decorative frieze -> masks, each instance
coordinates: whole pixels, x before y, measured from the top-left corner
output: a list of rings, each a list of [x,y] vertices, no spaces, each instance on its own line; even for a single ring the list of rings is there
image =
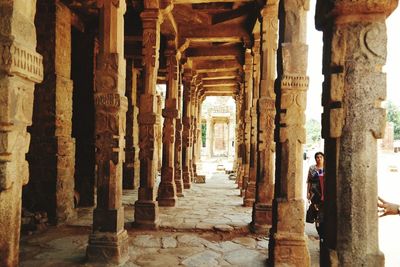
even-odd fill
[[[8,41],[4,40],[0,40],[0,70],[5,71],[9,75],[17,75],[26,78],[31,81],[38,83],[43,80],[43,60],[42,56],[35,51],[23,46],[15,41]]]

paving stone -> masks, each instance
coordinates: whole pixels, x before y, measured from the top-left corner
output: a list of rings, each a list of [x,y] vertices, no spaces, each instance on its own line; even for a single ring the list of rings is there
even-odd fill
[[[267,240],[259,240],[261,241],[257,241],[257,248],[266,248],[266,250],[269,246],[269,241]]]
[[[227,241],[220,243],[220,246],[224,252],[226,252],[239,249],[244,249],[244,247],[238,244],[231,241]]]
[[[139,235],[135,237],[134,237],[130,244],[132,244],[139,247],[148,248],[160,248],[161,246],[161,244],[160,239],[151,235]]]
[[[235,265],[236,266],[247,266],[256,267],[260,266],[264,267],[266,266],[266,262],[267,256],[260,253],[254,250],[248,249],[236,249],[238,250],[230,251],[224,254],[224,259],[231,264]]]
[[[162,244],[162,248],[173,248],[177,247],[177,241],[174,237],[170,236],[166,236],[168,237],[162,237],[161,240]]]
[[[193,247],[204,247],[204,240],[194,235],[181,235],[177,237],[178,243],[178,247],[190,246]]]
[[[190,257],[183,261],[182,260],[182,265],[192,267],[206,266],[209,267],[215,266],[219,266],[218,264],[217,257],[218,259],[221,255],[215,252],[211,251],[205,251],[200,253],[199,253]]]
[[[153,253],[155,254],[147,254],[139,256],[135,262],[139,265],[149,267],[175,267],[179,265],[179,259],[175,256],[167,254]]]
[[[238,237],[231,240],[235,243],[237,243],[249,248],[255,248],[257,244],[257,242],[254,238],[246,237]]]
[[[201,252],[205,250],[203,247],[178,247],[176,248],[170,248],[162,249],[158,252],[176,256],[181,259],[185,259],[193,255]]]

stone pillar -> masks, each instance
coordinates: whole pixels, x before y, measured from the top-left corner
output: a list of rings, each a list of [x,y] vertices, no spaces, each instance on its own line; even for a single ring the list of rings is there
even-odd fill
[[[258,119],[257,110],[259,94],[259,84],[260,52],[260,35],[259,30],[260,24],[256,22],[255,28],[256,32],[253,34],[254,38],[254,42],[252,50],[253,56],[253,62],[252,67],[253,77],[252,98],[249,99],[249,103],[251,103],[250,112],[250,123],[251,125],[250,134],[249,173],[243,204],[243,206],[252,207],[255,201],[256,189],[257,170],[258,160],[257,146],[258,124]]]
[[[182,121],[182,84],[181,73],[179,73],[179,82],[177,90],[178,90],[177,109],[178,107],[178,116],[176,120],[175,135],[175,153],[174,157],[175,165],[175,182],[177,194],[178,197],[182,197],[184,196],[183,191],[184,187],[183,187],[182,164],[182,126],[183,128]]]
[[[302,198],[303,178],[303,170],[302,147],[306,140],[306,135],[304,126],[305,122],[306,95],[308,87],[308,77],[306,77],[308,48],[306,44],[306,16],[308,8],[308,1],[300,2],[285,0],[282,5],[284,9],[280,13],[284,22],[282,32],[282,73],[280,73],[280,88],[279,95],[280,99],[278,137],[279,143],[277,157],[278,167],[273,208],[276,215],[273,219],[273,225],[270,233],[269,262],[275,266],[310,266],[310,258],[307,246],[307,238],[304,233],[305,219],[304,202]]]
[[[199,137],[198,132],[199,122],[201,122],[200,118],[199,117],[199,100],[198,87],[197,85],[195,93],[195,98],[193,99],[192,114],[193,114],[192,119],[192,126],[191,130],[192,134],[192,158],[191,162],[192,170],[192,179],[196,179],[194,178],[197,177],[197,167],[196,163],[198,158],[197,153],[198,155],[198,149]],[[201,135],[200,138],[201,140]]]
[[[195,148],[196,134],[195,130],[196,126],[196,111],[197,92],[196,94],[198,84],[196,84],[197,80],[195,77],[195,81],[192,83],[191,90],[191,99],[189,107],[190,111],[190,125],[189,132],[190,130],[189,137],[190,150],[189,153],[189,169],[191,180],[191,182],[193,182],[195,177],[194,164],[194,156]]]
[[[184,75],[184,81],[183,104],[183,116],[182,120],[183,124],[182,141],[182,171],[184,187],[185,189],[189,189],[191,186],[191,181],[192,177],[189,169],[190,159],[190,150],[191,152],[190,139],[190,99],[191,96],[190,91],[192,79],[192,75],[186,72]]]
[[[161,92],[157,91],[156,96],[156,124],[155,122],[156,128],[156,136],[155,134],[156,148],[157,152],[156,153],[157,157],[156,155],[157,176],[160,172],[161,174],[162,160],[162,149],[163,145],[162,138],[163,134],[162,119],[162,111],[163,113],[162,107],[165,105],[163,97],[161,94]]]
[[[207,155],[210,159],[213,155],[212,149],[213,143],[213,133],[212,126],[213,128],[211,116],[209,114],[205,114],[206,122],[206,141]]]
[[[137,116],[138,112],[137,101],[137,83],[139,71],[134,68],[133,60],[129,59],[127,61],[126,92],[126,96],[128,100],[128,110],[126,114],[126,136],[125,161],[123,165],[123,189],[137,189],[139,182],[139,171],[137,163],[138,157],[138,131]]]
[[[158,203],[155,199],[155,193],[154,186],[157,173],[157,161],[156,140],[154,139],[156,135],[156,121],[157,114],[155,113],[157,104],[156,93],[156,82],[159,63],[158,59],[159,55],[160,37],[160,21],[161,15],[159,9],[146,9],[141,14],[143,25],[143,54],[144,92],[140,97],[138,120],[139,126],[139,145],[140,149],[139,153],[140,163],[140,180],[139,197],[135,204],[135,225],[144,228],[157,228],[159,222]]]
[[[33,211],[47,211],[51,223],[62,223],[74,217],[74,200],[75,146],[75,139],[71,137],[72,127],[72,98],[73,84],[71,78],[71,14],[69,9],[61,3],[54,1],[38,2],[37,9],[36,23],[38,27],[38,52],[43,55],[45,63],[44,80],[37,88],[35,95],[35,111],[33,115],[33,125],[30,130],[32,135],[31,150],[27,157],[30,164],[30,171],[31,181],[24,190],[24,201],[30,202]]]
[[[238,185],[238,188],[241,192],[243,185],[244,168],[245,156],[244,130],[245,126],[244,119],[244,87],[242,83],[240,87],[240,92],[237,101],[238,102],[237,107],[238,111],[237,112],[237,122],[238,120],[237,127],[238,132],[237,137],[237,142],[238,148],[237,153],[238,157],[237,164],[237,174],[236,181]]]
[[[125,96],[125,84],[126,64],[124,58],[123,43],[124,23],[123,18],[126,8],[124,1],[105,1],[99,6],[100,16],[100,45],[96,69],[95,94],[95,136],[97,175],[97,205],[93,214],[93,224],[92,233],[89,237],[89,242],[86,253],[89,261],[117,264],[125,262],[128,258],[128,236],[124,226],[124,209],[122,205],[122,170],[124,158],[126,115],[128,102]]]
[[[161,176],[161,181],[158,190],[158,195],[157,199],[160,206],[176,206],[177,197],[175,181],[175,171],[174,167],[175,163],[174,157],[175,151],[175,122],[178,115],[177,105],[178,91],[178,68],[177,54],[175,49],[172,49],[173,43],[171,42],[165,53],[167,61],[167,84],[165,106],[164,110],[162,112],[164,119],[164,125],[162,138],[163,146],[163,150]]]
[[[28,183],[29,175],[28,162],[24,159],[29,148],[30,136],[26,129],[32,122],[32,115],[35,83],[40,83],[43,78],[43,71],[42,56],[36,53],[36,30],[34,24],[34,20],[36,9],[36,1],[17,0],[13,1],[1,1],[0,6],[1,21],[0,26],[1,37],[0,42],[0,86],[0,138],[0,185],[0,266],[18,266],[21,213],[21,196],[22,186]],[[26,7],[21,10],[21,6]]]
[[[379,103],[386,98],[386,75],[381,71],[386,61],[386,43],[387,37],[385,20],[397,5],[397,1],[375,1],[336,1],[329,6],[323,1],[318,1],[317,10],[317,29],[323,30],[324,50],[323,68],[325,79],[323,90],[323,135],[325,139],[326,163],[326,188],[324,214],[326,235],[321,245],[321,264],[328,266],[384,266],[384,255],[380,252],[378,243],[377,190],[377,139],[383,137],[385,125],[385,111]],[[324,15],[329,13],[334,15],[328,19]]]
[[[278,36],[277,37],[278,25],[278,1],[269,1],[266,6],[261,11],[262,18],[261,31],[262,33],[261,68],[260,97],[258,105],[258,162],[258,174],[256,194],[256,201],[253,208],[251,227],[253,232],[260,233],[267,233],[272,224],[272,202],[274,195],[274,164],[275,144],[274,140],[275,118],[276,113],[275,108],[275,97],[274,86],[276,75],[276,56]]]
[[[246,49],[244,70],[245,72],[245,86],[244,109],[245,107],[244,114],[244,124],[245,122],[244,131],[244,155],[243,160],[244,158],[243,169],[243,178],[241,192],[241,196],[244,197],[249,179],[250,163],[250,150],[251,128],[251,119],[250,112],[252,97],[253,80],[252,76],[253,60],[250,49]]]

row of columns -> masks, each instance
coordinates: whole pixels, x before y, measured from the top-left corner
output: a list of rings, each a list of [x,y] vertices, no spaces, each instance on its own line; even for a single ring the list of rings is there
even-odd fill
[[[321,261],[330,265],[383,266],[384,258],[378,248],[376,202],[376,146],[371,145],[384,134],[384,110],[375,104],[385,98],[385,77],[381,70],[386,58],[386,50],[379,40],[386,40],[385,21],[398,2],[370,1],[338,1],[327,3],[321,0],[317,2],[318,26],[324,33],[324,52],[323,131],[326,144],[327,180],[327,221],[328,235],[322,244]],[[282,1],[280,13],[277,1],[268,1],[262,13],[259,38],[256,30],[253,49],[246,49],[244,71],[245,81],[238,97],[238,145],[237,166],[241,191],[245,205],[253,205],[252,227],[255,232],[270,229],[269,261],[275,265],[310,266],[304,231],[304,203],[302,199],[302,145],[305,141],[304,114],[308,84],[307,69],[307,47],[305,37],[307,1]],[[179,138],[179,85],[180,77],[176,54],[171,46],[167,51],[169,66],[167,99],[164,111],[162,180],[157,200],[155,189],[157,162],[155,143],[157,120],[155,87],[158,67],[161,15],[159,9],[145,2],[145,10],[141,15],[143,23],[143,91],[140,96],[138,117],[139,131],[140,184],[138,200],[135,204],[135,223],[138,227],[158,228],[158,205],[173,205],[182,187],[189,188],[196,171],[195,161],[198,151],[199,108],[201,99],[195,73],[185,69],[183,76],[182,133],[182,161],[179,165],[180,146],[175,143]],[[0,226],[4,233],[0,235],[0,265],[17,266],[21,210],[21,188],[29,179],[28,162],[24,159],[30,144],[30,136],[26,129],[32,122],[33,95],[35,83],[40,83],[44,77],[42,58],[36,51],[36,37],[34,23],[36,1],[13,0],[0,3],[2,16],[0,47],[0,97],[5,105],[0,106],[0,197]],[[124,262],[128,256],[128,236],[124,226],[124,211],[122,205],[122,179],[128,103],[125,93],[125,63],[123,50],[125,1],[97,1],[100,12],[100,44],[95,75],[95,135],[97,175],[97,205],[93,215],[93,231],[89,238],[87,257],[93,261]],[[73,153],[73,140],[68,128],[58,124],[70,116],[55,107],[54,129],[55,147],[69,155],[57,154],[56,184],[64,188],[66,162]],[[70,74],[56,65],[49,73],[55,101],[65,93],[71,94]],[[277,56],[278,13],[281,14],[279,31],[282,39]],[[63,6],[56,6],[55,25],[63,12]],[[58,208],[65,213],[56,216],[62,221],[69,215],[69,209]],[[274,70],[275,58],[279,58],[277,83]],[[176,180],[178,167],[182,166],[182,180]],[[22,12],[20,6],[30,5]]]

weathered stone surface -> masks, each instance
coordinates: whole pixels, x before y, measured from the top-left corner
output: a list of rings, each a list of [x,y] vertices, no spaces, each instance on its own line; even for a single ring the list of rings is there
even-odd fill
[[[237,266],[261,266],[259,267],[265,266],[266,260],[266,256],[256,251],[251,250],[247,249],[239,249],[227,253],[224,255],[224,259],[231,264]]]
[[[257,243],[256,243],[255,239],[248,237],[237,237],[239,238],[235,238],[231,241],[237,243],[249,248],[255,248]]]
[[[149,254],[140,256],[136,261],[140,266],[159,267],[164,267],[162,266],[170,267],[174,267],[179,265],[179,261],[177,257],[172,255],[155,253],[156,254]]]
[[[160,248],[161,246],[161,240],[157,238],[155,238],[151,235],[138,235],[131,241],[133,245],[148,248]]]
[[[173,248],[177,247],[177,241],[174,237],[168,236],[170,237],[164,237],[161,239],[162,247],[163,248]]]
[[[218,262],[216,259],[220,257],[220,254],[217,253],[212,251],[206,251],[199,253],[188,258],[181,262],[185,266],[194,266],[192,267],[199,266],[218,266]]]

